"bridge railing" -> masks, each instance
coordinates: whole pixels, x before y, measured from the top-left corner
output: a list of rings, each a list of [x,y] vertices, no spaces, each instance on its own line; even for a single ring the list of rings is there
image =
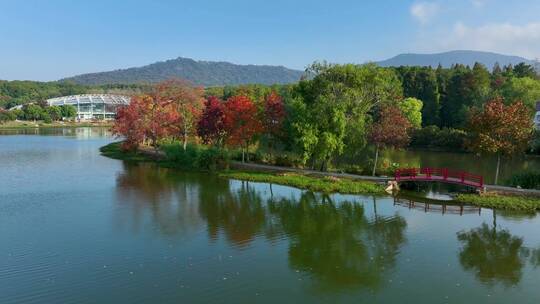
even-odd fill
[[[474,174],[464,171],[453,170],[446,168],[434,168],[429,167],[425,168],[407,168],[397,169],[395,172],[395,177],[396,181],[411,180],[424,180],[445,181],[478,187],[483,187],[484,183],[483,176]]]

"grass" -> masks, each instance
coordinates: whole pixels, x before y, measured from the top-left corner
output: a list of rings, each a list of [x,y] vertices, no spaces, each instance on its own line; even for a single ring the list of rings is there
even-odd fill
[[[99,149],[102,155],[110,158],[128,161],[139,162],[145,162],[152,161],[150,158],[143,154],[136,152],[125,151],[121,149],[121,142],[115,142],[104,146]]]
[[[42,121],[35,121],[37,122],[29,121],[8,121],[10,122],[0,123],[0,129],[17,129],[40,128],[68,128],[73,127],[71,128],[80,127],[108,127],[112,126],[112,123],[107,121],[101,122],[57,122],[45,123]]]
[[[281,174],[262,172],[228,171],[219,173],[220,177],[257,182],[261,182],[272,183],[310,190],[315,192],[353,194],[385,194],[383,186],[372,182],[355,180],[342,178],[324,177],[318,177],[310,176],[294,173]]]
[[[534,197],[522,196],[514,195],[516,196],[496,194],[484,194],[480,195],[476,194],[459,194],[455,200],[460,203],[469,204],[482,207],[515,211],[526,211],[533,212],[540,209],[540,198]]]

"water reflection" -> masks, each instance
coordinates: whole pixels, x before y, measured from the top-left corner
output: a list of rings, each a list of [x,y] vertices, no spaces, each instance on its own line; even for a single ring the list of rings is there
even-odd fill
[[[185,174],[147,164],[132,165],[125,163],[123,172],[117,177],[117,200],[131,210],[130,219],[120,219],[124,224],[128,223],[134,231],[145,229],[149,223],[164,235],[191,235],[193,231],[205,229],[210,242],[217,242],[222,236],[232,248],[243,250],[250,249],[257,238],[270,243],[286,241],[289,269],[310,275],[313,290],[336,293],[346,290],[366,289],[374,292],[384,287],[395,267],[402,246],[406,244],[407,221],[397,212],[377,212],[377,201],[373,198],[373,206],[366,212],[367,205],[340,197],[317,194],[308,191],[290,190],[284,195],[283,187],[276,195],[269,185],[227,180],[208,174]],[[522,238],[511,234],[508,230],[497,228],[496,213],[493,212],[493,228],[486,224],[470,230],[457,232],[457,238],[461,245],[458,258],[463,269],[473,273],[479,282],[489,286],[499,283],[505,286],[513,286],[519,283],[527,263],[535,267],[540,266],[540,249],[524,247]],[[402,206],[422,212],[428,212],[482,215],[478,208],[455,205],[440,205],[396,198],[393,206]],[[505,212],[501,214],[506,218],[524,219],[531,216]]]
[[[66,127],[44,128],[35,128],[30,127],[30,128],[1,129],[0,130],[0,135],[30,135],[53,136],[58,136],[73,137],[77,139],[93,139],[111,137],[112,135],[109,127]]]
[[[179,174],[167,169],[154,167],[150,164],[125,165],[124,171],[117,179],[117,194],[132,210],[132,227],[136,230],[143,229],[145,214],[150,213],[152,221],[161,233],[168,235],[177,234],[186,234],[193,226],[206,225],[209,239],[215,242],[222,234],[233,247],[240,249],[248,248],[255,238],[260,237],[270,242],[284,238],[289,244],[288,255],[290,267],[295,270],[303,271],[313,276],[316,290],[336,291],[352,288],[379,289],[384,281],[384,276],[393,268],[400,248],[405,242],[406,221],[400,216],[367,215],[362,204],[347,201],[336,202],[329,196],[303,192],[296,198],[274,197],[272,190],[269,195],[248,182],[239,182],[239,187],[231,189],[231,182],[208,175]]]
[[[264,231],[264,226],[266,219],[266,212],[260,195],[246,183],[242,183],[241,189],[235,193],[231,192],[228,181],[222,180],[218,183],[219,187],[214,186],[202,187],[201,192],[201,201],[199,211],[201,215],[206,221],[210,239],[215,240],[218,238],[219,232],[223,232],[229,242],[238,247],[246,247],[254,238],[257,235]]]
[[[394,264],[400,247],[405,241],[404,231],[406,227],[406,223],[404,219],[398,216],[391,217],[377,216],[367,218],[362,205],[349,202],[335,203],[328,197],[319,198],[311,192],[305,192],[298,201],[284,199],[269,203],[269,209],[271,213],[277,215],[283,230],[289,237],[290,242],[289,255],[289,262],[291,267],[312,274],[316,281],[318,290],[334,291],[351,288],[362,288],[377,289],[381,287],[384,276]]]
[[[199,201],[198,196],[199,181],[196,177],[179,173],[163,168],[156,167],[152,164],[134,164],[124,163],[124,171],[117,178],[117,190],[118,202],[129,205],[127,209],[131,210],[131,217],[121,219],[121,223],[129,223],[134,231],[138,231],[146,224],[145,219],[148,213],[151,217],[152,223],[162,233],[166,235],[185,235],[201,226],[203,223],[198,214]]]
[[[498,282],[508,286],[515,285],[520,281],[524,264],[524,259],[520,254],[523,249],[523,241],[521,238],[511,235],[508,230],[497,230],[497,227],[490,228],[487,224],[483,223],[480,227],[472,229],[466,232],[459,232],[457,236],[462,245],[459,255],[459,259],[462,266],[465,270],[472,271],[480,282],[491,285]]]

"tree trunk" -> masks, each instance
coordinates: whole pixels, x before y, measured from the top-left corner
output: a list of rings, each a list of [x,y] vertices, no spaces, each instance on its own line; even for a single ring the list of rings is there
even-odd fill
[[[187,135],[185,132],[183,135],[183,150],[186,151],[187,147]]]
[[[242,163],[246,162],[245,161],[245,149],[246,148],[242,147]]]
[[[379,146],[377,144],[376,149],[376,151],[374,163],[372,174],[372,176],[375,176],[376,170],[378,159],[379,150]]]
[[[500,167],[500,154],[497,154],[497,162],[495,178],[494,183],[496,185],[498,184],[498,180]]]

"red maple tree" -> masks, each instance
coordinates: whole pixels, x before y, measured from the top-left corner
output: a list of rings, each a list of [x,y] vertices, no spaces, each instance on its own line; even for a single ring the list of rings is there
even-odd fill
[[[499,97],[485,103],[482,110],[476,109],[472,109],[469,119],[469,128],[471,136],[467,144],[470,150],[480,154],[493,154],[497,156],[497,164],[495,176],[495,184],[497,184],[499,172],[501,156],[511,156],[516,154],[523,153],[526,149],[533,133],[533,123],[529,109],[520,101],[515,102],[509,105],[505,105],[503,99]]]
[[[286,115],[285,108],[281,96],[274,92],[273,92],[265,98],[264,109],[264,119],[263,121],[265,132],[275,137],[281,136],[283,123]]]
[[[170,102],[150,95],[141,95],[132,97],[130,104],[127,106],[119,108],[117,112],[117,117],[112,129],[113,134],[125,137],[123,148],[128,149],[136,149],[139,144],[145,144],[148,140],[152,146],[156,147],[158,140],[170,135],[175,132],[174,124],[178,119],[178,115]]]
[[[250,98],[245,96],[234,96],[229,98],[225,104],[224,111],[224,125],[228,135],[227,144],[233,146],[242,147],[242,161],[244,161],[245,156],[245,152],[254,136],[262,131],[263,127],[257,116],[258,113],[257,108]]]
[[[389,147],[400,148],[405,146],[410,142],[409,131],[412,126],[407,118],[403,114],[399,108],[388,105],[381,106],[379,113],[379,118],[372,126],[368,135],[371,143],[373,143],[376,147],[376,152],[372,174],[374,177],[378,159],[379,150],[380,148]]]
[[[172,115],[175,115],[176,119],[173,124],[176,129],[176,132],[182,137],[184,150],[186,149],[188,137],[195,134],[196,126],[201,115],[204,105],[204,100],[203,96],[204,92],[204,88],[194,86],[188,81],[181,79],[172,79],[156,84],[154,91],[155,98],[163,102],[171,105]]]
[[[198,124],[197,130],[199,135],[202,139],[204,143],[209,144],[214,144],[219,145],[223,144],[223,140],[225,136],[226,132],[225,127],[225,120],[224,105],[221,100],[214,96],[209,96],[205,103],[205,106]]]

